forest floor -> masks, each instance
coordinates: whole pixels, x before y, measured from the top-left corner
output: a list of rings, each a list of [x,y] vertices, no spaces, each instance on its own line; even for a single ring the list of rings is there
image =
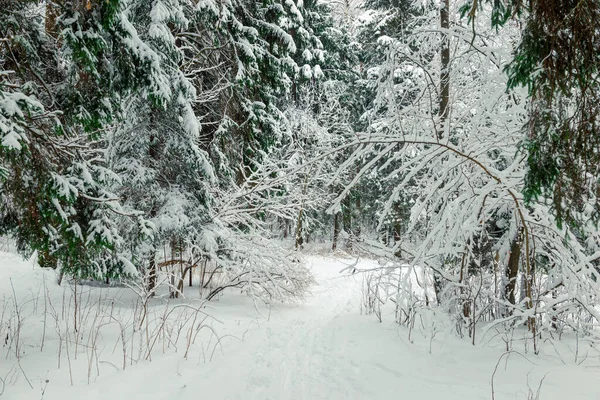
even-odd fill
[[[12,254],[0,253],[0,331],[3,347],[0,356],[0,399],[110,399],[178,400],[183,399],[416,399],[422,400],[535,399],[539,387],[539,399],[600,399],[600,355],[588,345],[569,339],[559,342],[543,341],[539,356],[527,351],[516,333],[512,340],[514,351],[506,355],[502,338],[483,335],[473,347],[468,338],[458,338],[450,325],[431,319],[410,331],[393,323],[393,316],[385,310],[381,324],[374,316],[360,315],[361,276],[341,276],[339,271],[354,261],[307,255],[317,282],[303,303],[266,306],[239,295],[226,295],[208,305],[187,300],[172,301],[169,309],[158,299],[154,299],[149,312],[159,324],[145,331],[131,322],[140,311],[135,305],[135,295],[131,289],[79,286],[79,313],[72,318],[73,284],[57,286],[54,272],[42,270]],[[69,320],[78,318],[79,337],[68,334]],[[194,309],[194,304],[202,304],[193,314],[181,314],[180,310]],[[196,326],[189,320],[203,317]]]

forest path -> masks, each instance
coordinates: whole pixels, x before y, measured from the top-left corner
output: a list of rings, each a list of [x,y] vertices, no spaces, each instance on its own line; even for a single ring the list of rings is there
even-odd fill
[[[417,322],[408,341],[408,330],[395,324],[389,309],[380,324],[375,317],[360,315],[361,275],[343,276],[338,272],[355,261],[312,256],[307,259],[311,264],[316,281],[305,301],[295,305],[255,306],[245,297],[233,293],[208,304],[207,312],[215,317],[212,326],[219,335],[219,345],[204,342],[210,334],[196,344],[206,349],[184,360],[181,347],[176,354],[156,352],[151,361],[141,361],[122,370],[114,363],[100,361],[101,374],[85,384],[87,361],[83,356],[73,364],[74,386],[69,385],[69,368],[34,372],[33,362],[42,361],[41,365],[53,366],[57,355],[47,352],[33,352],[25,369],[30,375],[33,391],[23,381],[0,399],[55,399],[118,400],[133,399],[156,400],[241,399],[258,400],[373,399],[466,400],[491,398],[490,380],[503,350],[501,346],[488,344],[489,337],[474,347],[466,339],[456,338],[452,327],[438,320],[434,340],[430,340],[433,325],[429,322]],[[574,344],[565,342],[559,355],[555,350],[560,344],[547,344],[540,356],[514,354],[501,362],[495,377],[495,399],[528,399],[528,386],[535,390],[544,376],[540,399],[600,399],[600,388],[597,384],[598,359],[590,359],[587,367],[574,364],[567,346]],[[118,341],[107,335],[101,345],[102,357],[118,356]],[[361,267],[378,264],[374,261],[362,260]],[[19,267],[12,276],[28,271]],[[519,338],[515,338],[515,347],[520,346]]]
[[[220,393],[220,398],[259,399],[349,399],[394,398],[399,391],[407,392],[402,379],[403,374],[398,366],[403,361],[390,356],[393,352],[381,335],[381,326],[374,317],[359,316],[361,277],[340,275],[340,271],[355,260],[336,260],[314,257],[310,258],[316,283],[304,303],[294,306],[275,306],[266,320],[258,321],[259,326],[246,334],[244,339],[234,351],[230,346],[226,353],[234,352],[240,368],[229,366],[232,380],[211,389]],[[225,360],[217,360],[213,368],[218,369],[221,361],[230,364]]]
[[[317,283],[304,303],[294,306],[275,306],[266,320],[257,320],[257,326],[249,331],[242,342],[227,348],[224,356],[213,362],[211,368],[217,375],[226,374],[223,378],[211,377],[208,384],[199,385],[219,399],[328,399],[438,399],[451,400],[491,399],[490,381],[496,363],[504,351],[499,347],[471,346],[468,340],[456,338],[448,326],[437,326],[438,332],[430,343],[431,326],[415,327],[413,344],[408,341],[408,330],[394,324],[390,309],[381,324],[374,316],[360,316],[360,305],[362,276],[340,275],[339,271],[356,261],[316,257],[309,257]],[[541,399],[564,399],[567,393],[573,399],[599,399],[600,390],[584,384],[582,370],[526,355],[527,359],[516,354],[511,356],[506,368],[500,367],[494,378],[496,399],[528,399],[528,384],[534,392],[545,375]],[[590,379],[595,373],[587,370],[585,374]],[[375,262],[364,260],[362,264]]]

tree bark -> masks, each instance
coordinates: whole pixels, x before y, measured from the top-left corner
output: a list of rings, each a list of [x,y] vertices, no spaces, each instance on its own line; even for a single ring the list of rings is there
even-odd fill
[[[45,30],[47,34],[57,40],[59,33],[56,26],[56,20],[60,14],[59,8],[55,5],[54,5],[52,1],[47,1],[45,11]]]
[[[332,251],[335,251],[337,247],[340,230],[340,213],[337,211],[334,215],[333,237],[332,244]]]
[[[516,284],[519,268],[520,256],[521,252],[521,248],[520,233],[513,241],[511,245],[510,254],[506,271],[506,275],[508,280],[505,289],[505,297],[512,305],[516,305]]]
[[[352,208],[350,198],[346,197],[342,204],[342,224],[344,231],[348,234],[349,238],[345,245],[348,249],[352,249],[352,244],[353,240],[352,235]]]
[[[442,40],[440,54],[441,61],[440,80],[440,87],[439,108],[438,112],[439,118],[439,128],[437,133],[440,140],[443,136],[449,113],[450,81],[450,45],[449,38],[446,32],[442,32]],[[449,9],[450,7],[449,0],[443,0],[440,10],[440,26],[443,31],[449,29]],[[434,289],[438,305],[441,305],[441,295],[443,291],[443,281],[438,275],[434,275]]]
[[[151,252],[149,262],[149,270],[148,287],[148,291],[151,297],[154,297],[157,283],[158,267],[156,261],[156,252],[155,250]]]
[[[341,213],[337,212],[333,215],[333,239],[331,242],[331,251],[335,251],[337,249],[337,245],[338,239],[340,236],[340,214]]]
[[[442,298],[441,298],[443,290],[443,281],[441,277],[438,274],[434,272],[433,277],[433,286],[436,298],[437,306],[441,306],[442,302]]]
[[[303,209],[300,209],[299,213],[298,218],[295,237],[295,247],[296,249],[300,249],[302,247],[303,243],[303,226],[302,222],[303,218]]]
[[[356,188],[358,189],[355,195],[355,203],[354,201],[355,208],[353,211],[353,218],[354,222],[353,227],[353,233],[357,238],[361,236],[361,219],[362,215],[361,214],[362,208],[361,195],[360,188]]]
[[[450,43],[448,34],[446,32],[442,32],[441,54],[440,88],[439,109],[439,121],[438,138],[440,139],[444,136],[445,126],[448,118],[449,112],[450,84]],[[449,29],[449,0],[443,0],[440,10],[440,23],[441,29],[445,31]]]
[[[393,244],[394,246],[398,245],[401,241],[402,236],[401,235],[401,228],[400,213],[396,212],[395,219],[393,223],[393,239],[394,243]],[[395,253],[394,252],[395,257],[401,258],[402,256],[401,248],[399,246]],[[396,210],[397,211],[397,207]]]

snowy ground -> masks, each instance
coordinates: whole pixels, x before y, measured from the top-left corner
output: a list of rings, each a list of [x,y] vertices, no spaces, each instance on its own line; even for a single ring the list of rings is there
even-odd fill
[[[544,345],[541,355],[514,353],[502,357],[502,346],[486,338],[474,347],[465,339],[458,339],[446,328],[439,328],[431,341],[431,330],[424,326],[413,331],[409,342],[407,329],[393,324],[390,317],[379,323],[375,317],[360,315],[360,277],[340,277],[339,271],[349,262],[314,256],[309,258],[317,283],[303,304],[265,307],[238,295],[230,295],[205,305],[196,302],[153,300],[149,310],[149,329],[133,326],[140,310],[133,292],[126,288],[79,287],[79,337],[67,333],[73,311],[72,285],[56,286],[53,272],[41,270],[11,254],[0,252],[0,330],[3,346],[0,362],[0,399],[172,399],[431,399],[492,399],[491,378],[498,363],[494,379],[495,399],[528,399],[529,386],[535,392],[543,377],[540,399],[600,399],[600,386],[596,383],[600,368],[600,356],[571,342]],[[204,312],[215,318],[204,319]]]

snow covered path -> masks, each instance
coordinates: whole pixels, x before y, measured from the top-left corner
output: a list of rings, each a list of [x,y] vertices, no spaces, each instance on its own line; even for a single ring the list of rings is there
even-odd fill
[[[199,364],[171,358],[172,366],[159,368],[166,374],[160,388],[150,388],[143,369],[155,370],[154,362],[136,371],[124,371],[136,375],[129,378],[127,386],[105,387],[95,397],[86,392],[86,397],[95,399],[116,398],[128,399],[143,393],[151,398],[164,398],[157,391],[176,399],[196,399],[199,393],[209,394],[212,399],[342,399],[393,398],[391,388],[387,383],[388,396],[382,397],[366,389],[376,382],[382,367],[376,367],[372,374],[366,374],[372,366],[362,358],[374,349],[381,355],[386,353],[385,344],[375,336],[365,337],[361,325],[365,323],[377,328],[378,324],[372,318],[359,316],[359,281],[338,275],[343,263],[322,259],[315,259],[314,272],[319,283],[302,305],[278,305],[270,310],[261,309],[261,316],[257,318],[247,304],[241,308],[238,299],[222,299],[214,305],[214,314],[231,324],[241,327],[234,335],[244,340],[224,338],[222,351],[210,362]],[[370,376],[370,382],[362,382]]]
[[[260,328],[249,334],[234,352],[235,365],[226,357],[212,365],[212,371],[230,371],[222,379],[196,384],[198,390],[207,390],[217,398],[230,399],[429,399],[491,399],[490,377],[503,350],[496,348],[474,347],[464,340],[440,333],[432,345],[432,354],[429,353],[429,339],[422,336],[410,344],[407,339],[407,331],[391,323],[392,316],[388,316],[388,323],[379,323],[374,316],[359,316],[360,277],[341,277],[339,271],[345,267],[345,262],[312,257],[313,268],[318,284],[305,304],[295,307],[277,307],[268,321],[259,322]],[[599,370],[591,371],[550,364],[539,367],[516,355],[511,358],[506,371],[501,367],[495,378],[496,399],[527,399],[528,384],[534,392],[539,382],[545,376],[541,399],[600,399],[600,389],[589,384],[594,381]],[[531,356],[534,363],[541,361]],[[554,380],[547,376],[561,377]]]
[[[375,337],[363,337],[359,326],[352,327],[353,322],[361,322],[356,319],[359,297],[359,286],[354,279],[339,276],[340,265],[334,265],[330,260],[324,265],[316,265],[314,271],[319,283],[305,304],[295,307],[276,307],[268,321],[263,321],[261,329],[249,335],[245,342],[252,342],[251,346],[245,343],[237,350],[236,358],[242,354],[247,360],[235,376],[240,377],[239,386],[225,395],[229,398],[272,399],[311,399],[370,398],[361,383],[365,376],[360,355],[374,349],[385,352],[384,348],[377,349],[382,343]]]
[[[141,361],[121,370],[116,361],[100,361],[100,374],[87,383],[87,357],[73,360],[73,387],[66,367],[56,370],[56,356],[47,351],[29,350],[22,364],[34,389],[22,379],[14,379],[0,399],[93,399],[196,400],[200,398],[219,399],[384,399],[463,400],[491,398],[490,378],[503,351],[497,347],[483,344],[473,347],[465,339],[461,340],[442,328],[431,343],[426,328],[413,332],[413,343],[409,343],[406,329],[393,324],[391,316],[384,316],[384,323],[379,323],[373,316],[360,316],[360,277],[340,277],[339,272],[346,264],[328,258],[310,257],[317,283],[304,303],[296,305],[277,305],[271,309],[255,308],[245,297],[227,296],[210,305],[209,313],[220,320],[212,324],[222,337],[214,354],[196,355],[185,360],[181,353],[156,353],[151,361]],[[562,354],[563,362],[548,345],[543,356],[512,354],[507,364],[502,361],[495,378],[495,399],[528,399],[528,385],[535,391],[540,381],[544,377],[540,399],[600,399],[600,388],[595,383],[600,372],[600,358],[589,359],[586,367],[575,365],[567,348]],[[114,351],[119,339],[107,336],[105,348]],[[23,276],[22,270],[13,266],[4,270]],[[8,295],[7,286],[0,284],[1,296]],[[109,360],[112,352],[107,350],[100,357]],[[39,270],[30,280],[39,279]]]

